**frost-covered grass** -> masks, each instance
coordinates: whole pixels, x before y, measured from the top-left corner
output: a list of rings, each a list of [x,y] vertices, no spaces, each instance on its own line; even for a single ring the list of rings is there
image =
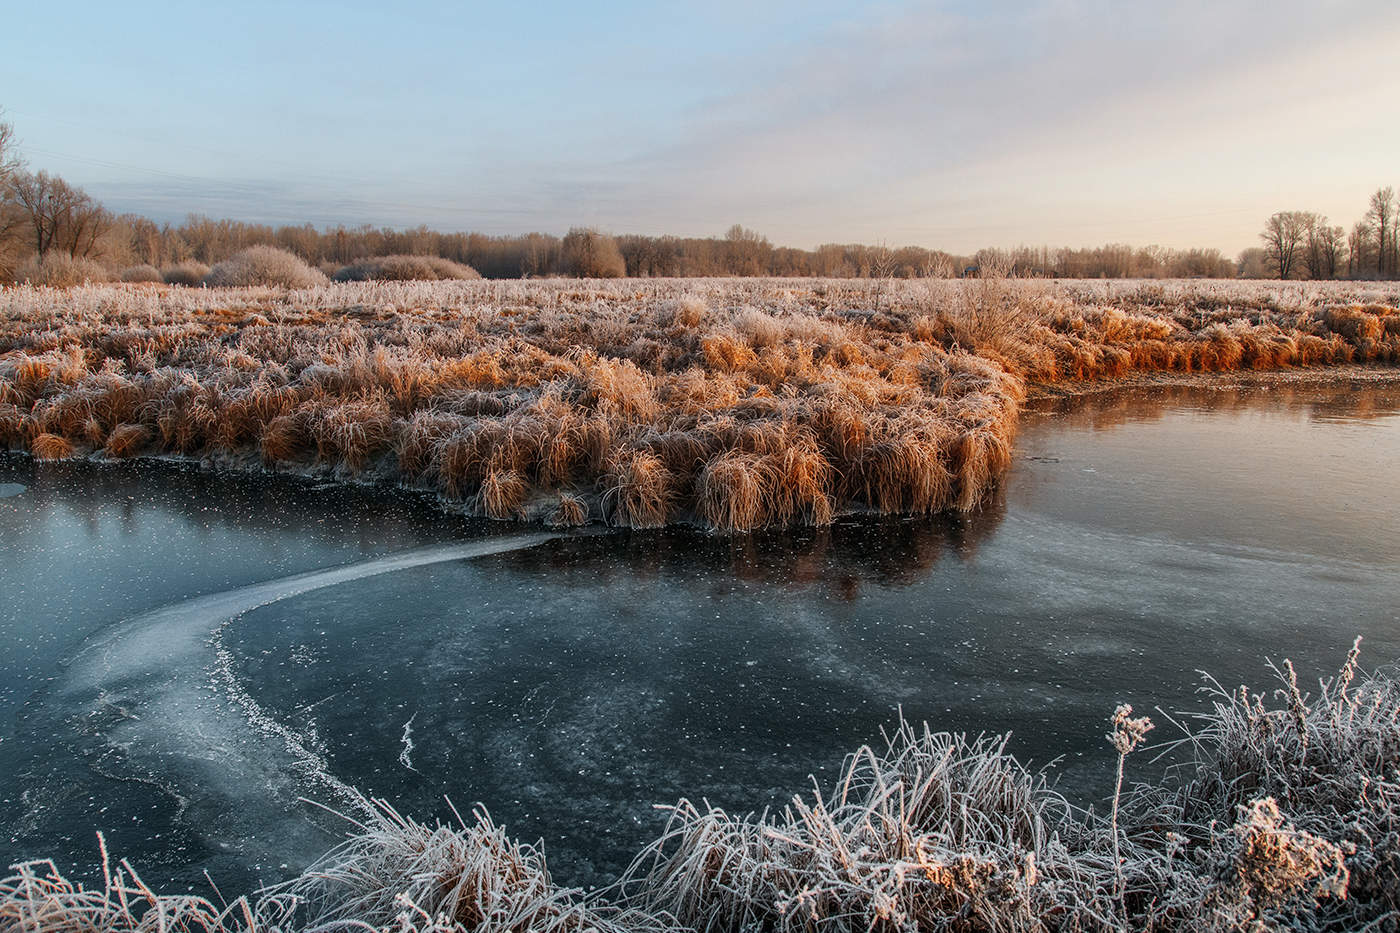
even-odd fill
[[[639,528],[686,520],[727,531],[796,523],[825,524],[843,510],[913,513],[977,509],[1009,465],[1019,409],[1028,384],[1121,377],[1134,372],[1206,372],[1400,360],[1400,301],[1395,284],[1215,282],[867,281],[712,279],[680,280],[336,283],[307,288],[169,289],[115,285],[57,289],[24,287],[0,291],[0,444],[46,457],[157,454],[202,457],[236,468],[265,466],[385,479],[431,489],[484,515],[572,524],[598,519]]]
[[[453,825],[421,825],[380,801],[343,844],[293,881],[226,903],[153,893],[125,862],[114,870],[103,849],[102,888],[84,890],[45,861],[20,865],[0,885],[0,929],[37,933],[312,931],[822,930],[1083,931],[1395,930],[1400,924],[1400,844],[1400,683],[1391,674],[1363,672],[1354,649],[1339,674],[1307,692],[1286,663],[1272,692],[1228,691],[1211,682],[1212,709],[1179,717],[1185,761],[1150,779],[1136,751],[1152,724],[1120,707],[1107,734],[1135,782],[1108,815],[1079,810],[1007,752],[1006,737],[950,735],[901,722],[882,744],[852,753],[834,786],[796,797],[781,813],[738,815],[683,800],[673,807],[668,828],[612,887],[590,894],[553,883],[541,848],[515,842],[481,810]]]

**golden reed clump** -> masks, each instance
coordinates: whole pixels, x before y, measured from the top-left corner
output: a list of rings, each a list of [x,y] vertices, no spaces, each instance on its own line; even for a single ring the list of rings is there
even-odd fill
[[[49,433],[41,433],[34,438],[31,447],[34,456],[40,460],[56,460],[65,459],[73,456],[75,449],[73,444],[63,437]]]
[[[345,283],[298,289],[15,289],[0,293],[0,445],[42,456],[169,454],[206,458],[234,468],[267,466],[396,481],[433,490],[483,515],[574,524],[596,518],[636,528],[687,520],[735,531],[794,523],[826,524],[844,510],[914,513],[978,509],[1010,466],[1019,408],[1031,384],[1118,378],[1133,372],[1209,372],[1350,363],[1400,363],[1400,287],[1377,284],[1136,283],[977,281],[714,280]]]

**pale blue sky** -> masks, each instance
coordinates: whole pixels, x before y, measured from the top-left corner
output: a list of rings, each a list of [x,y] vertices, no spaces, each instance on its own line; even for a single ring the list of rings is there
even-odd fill
[[[1349,226],[1362,213],[1371,189],[1400,182],[1400,5],[1390,0],[1141,3],[1035,0],[1019,3],[717,2],[451,4],[447,3],[27,4],[8,10],[0,44],[0,98],[31,165],[58,171],[115,208],[173,221],[190,211],[267,222],[413,224],[508,233],[592,224],[617,232],[716,234],[737,221],[792,246],[859,240],[970,250],[983,245],[1129,243],[1244,248],[1273,209],[1314,208]]]

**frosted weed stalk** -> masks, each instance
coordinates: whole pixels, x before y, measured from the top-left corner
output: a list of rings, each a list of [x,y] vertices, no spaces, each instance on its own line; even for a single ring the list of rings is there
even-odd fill
[[[1154,726],[1149,717],[1131,718],[1132,706],[1120,703],[1111,719],[1112,731],[1106,736],[1117,752],[1116,776],[1110,824],[1113,848],[1113,857],[1118,895],[1121,900],[1123,883],[1119,842],[1118,817],[1126,757],[1144,742],[1147,734]]]

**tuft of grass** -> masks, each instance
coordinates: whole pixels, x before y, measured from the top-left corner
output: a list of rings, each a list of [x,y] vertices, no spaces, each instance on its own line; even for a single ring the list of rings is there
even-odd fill
[[[323,462],[343,464],[349,471],[357,473],[364,470],[371,458],[387,448],[393,439],[394,427],[388,408],[383,399],[358,399],[342,402],[328,400],[305,410],[309,433],[316,446],[317,458]]]
[[[0,403],[0,448],[11,449],[24,443],[32,434],[32,419],[17,405],[6,403]]]
[[[1229,691],[1213,680],[1207,681],[1213,708],[1186,724],[1194,761],[1168,804],[1171,817],[1186,826],[1203,827],[1221,815],[1250,810],[1254,800],[1266,797],[1303,832],[1329,840],[1347,851],[1348,898],[1400,921],[1400,682],[1391,676],[1367,674],[1359,666],[1359,638],[1338,674],[1318,682],[1316,693],[1304,694],[1290,665],[1272,669],[1279,685],[1271,692],[1255,693],[1243,686]]]
[[[24,862],[11,867],[13,874],[0,881],[0,929],[38,933],[228,933],[277,928],[271,900],[262,905],[267,923],[261,922],[248,898],[244,897],[222,908],[197,895],[159,895],[146,885],[125,859],[114,870],[109,858],[105,842],[100,832],[98,836],[104,885],[101,890],[89,889],[64,877],[51,860]]]
[[[311,438],[311,433],[306,426],[304,417],[299,414],[288,414],[276,417],[267,424],[262,434],[259,446],[263,460],[270,464],[294,461],[304,455]]]
[[[120,424],[108,434],[103,451],[105,455],[115,458],[128,458],[140,453],[150,441],[151,433],[143,424]]]
[[[627,903],[642,910],[672,915],[682,928],[711,930],[1034,929],[1037,917],[1107,908],[1093,886],[1095,875],[1077,862],[1079,854],[1056,834],[1071,813],[1068,804],[1038,776],[1029,773],[1005,752],[1006,739],[938,733],[903,722],[880,749],[866,747],[849,756],[832,792],[794,799],[781,813],[738,817],[707,805],[703,810],[683,800],[674,807],[665,833],[637,858],[619,885]]]
[[[489,517],[497,519],[508,519],[518,517],[529,490],[529,485],[524,476],[518,471],[510,468],[493,467],[488,469],[482,481],[478,496],[480,510]]]
[[[697,507],[701,518],[711,526],[737,531],[748,531],[765,524],[769,517],[769,500],[776,477],[767,457],[730,449],[705,463],[697,479]]]
[[[399,814],[386,801],[374,801],[369,821],[355,823],[359,831],[293,882],[275,891],[280,903],[294,903],[304,929],[320,931],[380,930],[455,931],[556,933],[658,931],[664,928],[654,919],[632,910],[590,904],[580,890],[560,887],[552,881],[541,849],[511,840],[482,807],[473,811],[471,823],[459,819],[458,826],[426,825]]]
[[[657,455],[645,450],[622,450],[611,458],[602,481],[604,488],[603,503],[611,522],[635,528],[652,528],[664,526],[669,518],[672,498],[672,475]]]
[[[60,460],[72,457],[75,452],[75,446],[70,441],[61,435],[50,433],[40,433],[32,440],[31,449],[35,458],[41,460]]]
[[[575,494],[565,492],[559,494],[558,502],[555,508],[548,516],[547,523],[552,527],[577,527],[587,523],[589,514],[587,503],[582,497]]]

